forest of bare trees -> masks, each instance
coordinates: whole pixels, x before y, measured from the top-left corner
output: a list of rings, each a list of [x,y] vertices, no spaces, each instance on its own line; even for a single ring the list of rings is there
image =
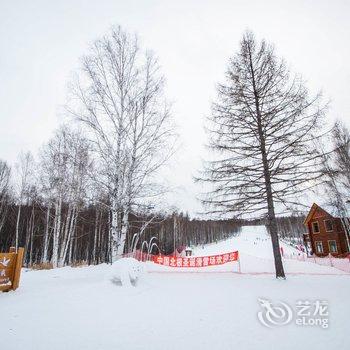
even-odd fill
[[[14,198],[10,198],[6,210],[6,215],[2,216],[4,222],[0,234],[0,251],[6,251],[15,244],[15,234],[18,228],[18,245],[25,248],[25,266],[50,266],[55,263],[59,266],[81,264],[96,264],[106,262],[111,263],[111,245],[109,225],[109,218],[110,214],[107,207],[99,204],[79,203],[75,212],[71,202],[62,201],[60,208],[48,204],[44,198],[38,196],[29,199],[20,206],[14,203]],[[239,232],[241,222],[234,220],[200,220],[190,219],[187,215],[180,213],[159,214],[157,215],[138,212],[129,214],[129,228],[126,238],[125,253],[130,252],[133,235],[140,232],[145,223],[153,219],[151,223],[145,228],[137,246],[138,250],[144,241],[149,242],[154,237],[153,241],[157,244],[152,251],[155,255],[159,252],[158,246],[162,254],[171,254],[176,249],[186,246],[208,243],[222,240]],[[54,236],[57,232],[57,220],[61,220],[61,228],[56,239]],[[19,209],[21,210],[21,218],[17,228],[17,217]],[[60,199],[51,197],[53,202]]]
[[[11,246],[25,246],[27,265],[46,264],[56,267],[74,264],[82,261],[88,263],[111,262],[130,251],[132,238],[137,232],[141,236],[138,245],[154,236],[161,253],[170,253],[180,246],[210,242],[221,239],[238,231],[238,221],[204,221],[192,220],[186,215],[170,211],[161,214],[154,209],[154,202],[167,190],[158,179],[158,171],[174,153],[177,138],[170,109],[164,93],[164,80],[156,57],[139,46],[137,37],[129,34],[116,26],[105,36],[95,41],[81,61],[81,67],[69,85],[69,100],[65,109],[70,122],[59,127],[51,139],[41,148],[37,158],[28,153],[20,154],[12,172],[13,182],[10,177],[11,169],[5,162],[1,162],[1,193],[0,250],[6,250]]]

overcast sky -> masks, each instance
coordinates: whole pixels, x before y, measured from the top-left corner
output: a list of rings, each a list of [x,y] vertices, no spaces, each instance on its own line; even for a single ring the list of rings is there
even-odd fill
[[[155,1],[116,0],[4,1],[0,0],[0,102],[0,158],[7,160],[11,165],[15,162],[19,152],[29,150],[36,154],[40,146],[49,139],[59,123],[60,107],[65,102],[66,88],[72,72],[79,67],[79,57],[86,53],[89,43],[107,32],[112,25],[119,24],[129,31],[139,34],[142,46],[153,50],[159,58],[167,83],[167,96],[173,103],[173,114],[179,129],[182,147],[170,169],[165,173],[176,190],[169,200],[181,209],[194,213],[201,208],[196,199],[199,189],[193,184],[192,177],[200,167],[206,137],[203,129],[204,119],[210,112],[210,105],[215,96],[215,84],[223,79],[228,59],[236,51],[243,32],[247,29],[254,31],[258,39],[264,38],[275,44],[278,54],[286,59],[292,71],[301,73],[312,91],[323,90],[326,97],[332,101],[329,117],[341,119],[350,127],[350,98],[349,94],[350,62],[350,1],[273,1],[269,0],[219,1],[189,0]]]

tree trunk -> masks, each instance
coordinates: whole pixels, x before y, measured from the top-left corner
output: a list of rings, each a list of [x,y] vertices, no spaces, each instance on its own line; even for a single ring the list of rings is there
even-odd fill
[[[251,52],[250,54],[250,68],[251,72],[254,95],[256,112],[257,118],[259,141],[260,141],[260,148],[264,172],[264,176],[266,192],[266,196],[268,212],[268,227],[271,237],[274,259],[275,266],[276,278],[281,278],[285,279],[285,275],[280,251],[277,224],[274,207],[273,195],[271,181],[271,177],[267,155],[266,148],[266,141],[263,129],[260,109],[260,105],[259,96],[256,88],[255,79],[255,74],[252,61]]]
[[[16,227],[15,242],[15,247],[17,253],[19,241],[19,228],[21,212],[22,205],[20,202],[18,209],[18,211],[16,223]]]
[[[118,257],[119,234],[119,216],[117,200],[114,198],[112,199],[111,214],[110,232],[111,252],[111,261],[112,263],[116,261]]]
[[[65,252],[67,245],[68,238],[68,234],[70,227],[70,223],[72,212],[71,204],[69,204],[65,221],[63,224],[62,230],[63,234],[61,239],[59,256],[58,259],[58,264],[60,267],[64,266],[64,262],[65,258],[64,259]]]
[[[117,253],[118,257],[119,257],[123,256],[126,239],[127,234],[129,226],[129,209],[126,209],[123,215],[123,219],[121,233],[119,241]]]
[[[61,248],[62,252],[61,257],[60,263],[63,267],[67,256],[68,250],[71,244],[71,238],[75,229],[76,218],[77,214],[76,211],[77,211],[75,207],[68,212],[70,212],[69,217],[69,222],[67,217],[67,224],[66,222],[67,228],[67,235],[65,239],[64,244],[62,244]]]
[[[34,203],[32,206],[32,212],[30,222],[31,222],[30,229],[30,245],[29,262],[29,266],[32,266],[33,262],[33,244],[34,236],[35,220]]]
[[[49,238],[49,228],[50,216],[51,204],[48,204],[46,218],[46,223],[44,237],[44,246],[42,262],[45,263],[49,262],[48,261],[48,256]]]
[[[58,203],[56,203],[55,218],[55,225],[53,237],[53,245],[52,264],[55,269],[58,265],[58,261],[59,243],[59,239],[61,228],[61,216],[62,198],[60,197],[58,201]]]

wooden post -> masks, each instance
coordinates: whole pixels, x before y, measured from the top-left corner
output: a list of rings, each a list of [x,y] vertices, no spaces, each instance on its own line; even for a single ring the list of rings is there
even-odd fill
[[[238,251],[237,255],[238,253],[238,268],[240,274],[241,272],[241,266],[240,255]]]
[[[329,254],[328,258],[329,256],[330,266],[333,267],[332,256],[330,252]]]
[[[16,262],[15,265],[13,281],[12,288],[14,290],[18,289],[20,277],[21,273],[22,263],[23,265],[24,248],[19,248],[17,254]]]

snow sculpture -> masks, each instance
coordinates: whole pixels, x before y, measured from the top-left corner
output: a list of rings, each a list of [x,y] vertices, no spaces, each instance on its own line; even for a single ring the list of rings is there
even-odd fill
[[[136,286],[143,272],[143,266],[140,262],[135,259],[131,258],[124,258],[115,262],[111,267],[110,280],[115,284],[121,286],[131,287],[132,286]]]

